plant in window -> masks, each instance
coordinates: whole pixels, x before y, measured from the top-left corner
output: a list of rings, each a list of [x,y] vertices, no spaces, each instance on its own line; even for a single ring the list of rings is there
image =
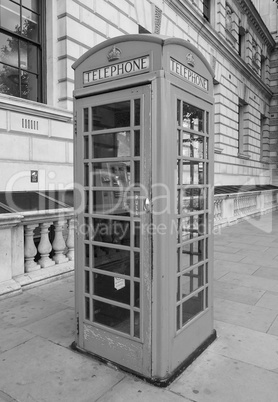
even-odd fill
[[[6,38],[6,43],[1,47],[0,60],[6,64],[2,64],[0,72],[0,92],[6,94],[17,96],[27,99],[29,97],[30,89],[29,77],[27,73],[20,68],[28,68],[28,46],[26,42],[22,40],[21,41],[16,37],[11,36]],[[16,25],[15,29],[15,33],[19,34],[21,33],[27,37],[32,34],[33,26],[28,20],[25,20],[21,31],[20,25]],[[17,61],[18,55],[20,52],[20,61]]]

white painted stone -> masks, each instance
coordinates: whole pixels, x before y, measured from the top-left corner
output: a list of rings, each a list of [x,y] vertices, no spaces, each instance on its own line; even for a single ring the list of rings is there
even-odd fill
[[[215,297],[214,300],[214,316],[216,320],[222,321],[227,323],[245,327],[258,331],[266,333],[276,317],[278,312],[264,308],[256,306],[252,306],[245,304],[219,298]]]
[[[113,387],[124,378],[124,374],[108,367],[91,358],[86,358],[84,355],[76,353],[69,349],[55,344],[44,339],[37,337],[9,351],[5,352],[5,359],[1,362],[2,374],[0,380],[0,389],[4,391],[13,398],[22,402],[28,402],[32,401],[41,402],[76,402],[97,401],[107,391]],[[25,365],[28,361],[28,367]]]
[[[278,292],[272,292],[266,291],[262,297],[260,298],[256,304],[258,306],[267,308],[273,310],[277,311],[277,315],[278,313]]]
[[[49,140],[45,140],[38,138],[34,138],[32,139],[33,151],[33,159],[42,162],[61,162],[61,163],[65,162],[65,144],[61,141],[54,141],[50,142]]]
[[[35,116],[32,114],[24,114],[15,112],[11,112],[10,119],[10,131],[17,132],[40,135],[45,135],[45,137],[48,133],[48,119],[40,118],[42,117]]]
[[[29,141],[28,137],[26,136],[13,135],[12,133],[7,134],[1,133],[0,138],[0,158],[5,159],[10,161],[15,160],[20,160],[25,161],[29,160],[30,156]]]
[[[263,333],[246,328],[222,322],[215,321],[215,327],[218,336],[216,342],[213,343],[212,348],[213,352],[232,359],[251,364],[258,367],[275,371],[278,367],[277,361],[278,349],[278,337],[272,335]]]
[[[60,122],[56,120],[52,120],[51,123],[51,128],[50,137],[57,138],[62,138],[67,139],[73,141],[73,127],[71,122],[67,123]]]
[[[233,402],[237,401],[252,402],[260,402],[264,401],[271,402],[276,402],[278,393],[278,374],[261,368],[219,355],[213,352],[213,344],[210,349],[201,355],[183,374],[183,375],[179,378],[169,387],[171,391],[188,398],[193,401],[204,402]]]

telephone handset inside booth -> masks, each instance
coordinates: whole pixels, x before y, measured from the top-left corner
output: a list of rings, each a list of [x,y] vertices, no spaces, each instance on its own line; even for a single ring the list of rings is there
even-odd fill
[[[96,193],[95,206],[95,212],[109,214],[124,215],[128,213],[129,209],[127,193],[127,189],[130,184],[130,170],[127,162],[103,162],[102,163],[98,163],[95,169],[95,186],[106,188]]]

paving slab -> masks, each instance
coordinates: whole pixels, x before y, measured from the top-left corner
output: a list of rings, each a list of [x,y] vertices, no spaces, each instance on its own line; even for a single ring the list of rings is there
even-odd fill
[[[276,268],[262,267],[260,268],[254,272],[253,276],[258,276],[264,278],[272,279],[278,281],[278,267]]]
[[[255,366],[269,370],[274,371],[278,369],[278,337],[276,336],[256,331],[246,328],[222,322],[215,321],[215,328],[217,332],[217,339],[212,346],[211,351],[236,360],[254,365]]]
[[[120,381],[124,378],[124,374],[99,362],[92,358],[63,347],[38,337],[37,337],[19,346],[0,355],[0,366],[1,370],[0,383],[0,390],[20,402],[78,402],[95,402],[103,395]]]
[[[170,390],[191,400],[197,402],[233,402],[237,401],[244,402],[277,402],[278,388],[278,373],[267,370],[217,354],[207,350],[170,386]]]
[[[35,336],[31,333],[23,329],[15,327],[1,321],[0,324],[0,340],[1,338],[0,347],[0,354],[15,347],[24,343],[34,337]]]
[[[34,335],[32,336],[38,335],[55,343],[67,347],[71,345],[75,338],[75,330],[74,309],[67,309],[54,314],[29,325],[25,325],[24,329]]]
[[[270,327],[268,331],[269,334],[272,334],[278,336],[278,315],[277,317],[274,321]]]
[[[229,247],[236,248],[240,250],[244,249],[245,250],[253,250],[257,252],[263,253],[264,252],[268,249],[268,247],[264,245],[249,243],[244,243],[243,241],[239,241],[239,239],[234,239],[237,240],[229,244]]]
[[[3,306],[1,302],[1,306],[0,317],[2,321],[10,324],[23,327],[29,324],[51,315],[68,307],[60,303],[51,301],[40,297],[28,294],[20,294],[17,298],[16,305],[12,301],[10,305],[8,300],[4,300]],[[4,305],[7,308],[3,308]]]
[[[265,267],[276,268],[278,267],[278,263],[276,257],[274,258],[268,258],[266,252],[264,256],[264,254],[254,253],[251,252],[241,260],[242,263],[249,264],[253,264],[259,265]]]
[[[231,261],[238,262],[242,260],[242,259],[246,257],[242,255],[237,254],[239,253],[233,254],[229,253],[219,252],[216,251],[214,254],[214,258],[218,260]]]
[[[278,292],[272,292],[266,291],[262,297],[260,298],[256,304],[257,306],[264,307],[269,309],[274,310],[278,312]]]
[[[225,299],[251,305],[258,305],[258,301],[264,296],[265,291],[260,289],[250,288],[232,284],[227,282],[215,281],[214,284],[214,297]],[[265,305],[261,307],[266,307]],[[278,309],[278,303],[277,306]]]
[[[231,261],[215,260],[214,263],[214,269],[216,269],[222,267],[229,270],[229,271],[238,272],[242,274],[252,275],[253,273],[257,271],[260,267],[259,265],[251,264],[245,264],[238,262]]]
[[[53,302],[58,302],[64,304],[68,306],[74,301],[74,276],[72,275],[71,277],[63,279],[63,286],[60,285],[60,281],[57,281],[33,288],[28,290],[28,294],[35,295],[44,299],[45,300],[49,300]]]
[[[215,319],[221,321],[232,324],[236,325],[241,326],[266,333],[270,327],[273,323],[277,316],[277,312],[272,310],[256,306],[252,306],[224,299],[214,298],[214,315]]]
[[[222,243],[224,244],[215,244],[214,246],[214,250],[215,252],[219,252],[233,254],[238,252],[241,248],[237,247],[230,247],[230,245],[227,249],[227,243],[225,242]]]
[[[259,277],[258,276],[250,275],[245,275],[240,273],[234,272],[229,272],[229,273],[219,279],[221,281],[228,282],[238,286],[242,286],[254,288],[263,290],[267,291],[278,292],[278,281],[272,279]]]
[[[129,401],[148,402],[188,402],[193,400],[187,399],[186,397],[178,395],[172,392],[167,389],[157,387],[140,380],[133,379],[132,377],[127,377],[119,383],[98,400],[98,402],[125,402]]]
[[[226,266],[218,266],[220,267],[215,267],[213,271],[214,280],[218,280],[222,277],[228,274],[231,271],[227,268],[224,267]]]

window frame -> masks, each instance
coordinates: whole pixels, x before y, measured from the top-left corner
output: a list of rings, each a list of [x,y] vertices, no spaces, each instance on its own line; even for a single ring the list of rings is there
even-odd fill
[[[211,4],[210,0],[203,0],[203,18],[209,22],[210,24],[211,20]]]
[[[44,68],[46,59],[45,54],[46,33],[45,30],[45,6],[46,8],[45,0],[38,0],[38,12],[24,6],[23,1],[21,0],[17,2],[10,0],[12,4],[18,4],[20,11],[20,26],[22,30],[23,18],[23,9],[26,9],[31,12],[36,14],[38,17],[38,34],[37,41],[22,35],[22,32],[18,33],[0,25],[0,33],[17,41],[18,55],[17,65],[16,65],[0,60],[1,66],[7,66],[17,70],[17,75],[14,82],[18,84],[19,92],[18,96],[17,94],[7,92],[6,95],[13,96],[20,99],[24,99],[41,103],[46,103],[45,78],[46,69]],[[23,42],[26,46],[31,45],[36,48],[36,72],[33,71],[26,67],[27,68],[22,67],[20,63],[20,46]],[[25,74],[31,74],[36,77],[37,85],[35,96],[30,98],[24,96],[21,84],[21,78]],[[0,95],[4,93],[1,91]]]

